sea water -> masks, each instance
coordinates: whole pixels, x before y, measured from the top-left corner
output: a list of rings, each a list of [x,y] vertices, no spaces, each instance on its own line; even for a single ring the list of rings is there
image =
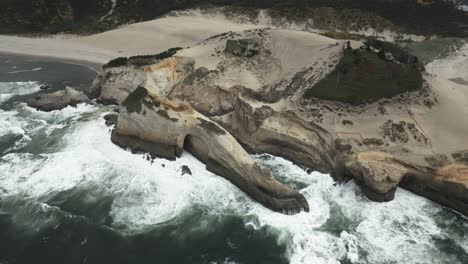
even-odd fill
[[[468,220],[461,215],[399,188],[395,200],[387,203],[376,203],[368,200],[353,182],[337,186],[329,175],[313,172],[309,174],[291,162],[275,156],[260,154],[252,156],[261,166],[269,170],[278,180],[300,191],[309,202],[310,211],[291,216],[275,213],[261,206],[224,179],[206,170],[205,165],[186,152],[176,161],[149,158],[144,154],[134,154],[113,144],[110,140],[110,128],[105,126],[103,116],[110,110],[102,106],[84,104],[48,113],[37,111],[20,102],[8,103],[14,107],[1,108],[5,100],[14,100],[14,95],[37,92],[40,83],[11,83],[0,83],[0,151],[0,263],[307,263],[468,263]],[[190,168],[192,175],[181,173],[184,165]]]

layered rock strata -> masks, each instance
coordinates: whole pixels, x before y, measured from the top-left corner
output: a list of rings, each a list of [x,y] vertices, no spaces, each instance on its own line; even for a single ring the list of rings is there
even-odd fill
[[[112,134],[112,141],[118,145],[150,153],[154,155],[169,159],[174,159],[182,154],[184,148],[206,164],[208,170],[225,178],[263,205],[269,209],[287,214],[293,214],[304,210],[308,211],[309,207],[305,198],[299,193],[283,185],[265,171],[261,169],[228,131],[190,107],[150,93],[144,87],[139,87],[123,101],[115,128]]]

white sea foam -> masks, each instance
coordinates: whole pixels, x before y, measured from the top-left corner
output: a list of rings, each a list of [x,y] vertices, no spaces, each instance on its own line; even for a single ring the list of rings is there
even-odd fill
[[[114,225],[124,232],[138,232],[146,227],[162,223],[182,215],[195,206],[206,208],[209,215],[239,215],[244,217],[248,228],[258,229],[265,226],[273,226],[278,232],[278,243],[287,244],[287,255],[292,263],[339,263],[345,259],[352,263],[426,263],[427,261],[445,263],[457,263],[458,259],[451,259],[441,253],[434,242],[434,238],[450,238],[467,252],[468,224],[456,224],[465,231],[460,235],[439,226],[434,217],[443,210],[429,201],[399,189],[393,202],[385,203],[374,203],[366,199],[354,183],[336,186],[329,176],[315,172],[310,175],[290,162],[281,158],[264,155],[253,156],[263,166],[268,167],[274,175],[291,184],[297,183],[303,186],[301,192],[309,202],[311,212],[290,216],[275,213],[261,206],[224,179],[208,172],[203,164],[187,153],[175,161],[156,159],[152,165],[143,155],[133,154],[118,147],[111,143],[109,130],[104,124],[99,108],[87,105],[46,113],[33,110],[23,105],[11,111],[0,112],[1,119],[0,133],[14,133],[8,130],[16,125],[17,132],[32,136],[38,128],[53,131],[67,130],[59,151],[43,154],[11,153],[0,158],[0,196],[18,196],[36,199],[81,186],[98,186],[113,196],[114,200],[110,213],[114,221]],[[188,165],[193,175],[181,175],[181,165]],[[198,223],[195,229],[211,228],[208,223]],[[447,218],[445,225],[455,225],[455,221]],[[338,227],[331,227],[330,220],[337,220]]]
[[[7,100],[16,94],[20,94],[20,95],[32,93],[38,91],[40,88],[40,84],[36,82],[0,82],[0,103]]]
[[[361,251],[367,251],[369,263],[395,262],[400,263],[415,263],[438,251],[431,238],[440,237],[443,233],[431,217],[440,208],[428,201],[400,189],[394,201],[383,204],[371,202],[364,198],[356,186],[352,183],[336,187],[329,176],[314,172],[310,175],[288,161],[275,157],[261,162],[266,166],[273,166],[274,173],[308,185],[302,192],[310,203],[310,212],[291,216],[275,213],[254,202],[224,179],[206,171],[205,166],[186,152],[176,162],[158,159],[152,164],[141,155],[135,155],[121,149],[111,143],[108,130],[101,120],[92,120],[77,125],[72,133],[65,136],[66,144],[60,152],[44,155],[42,160],[27,154],[10,154],[2,158],[0,179],[2,187],[7,194],[24,194],[30,197],[39,197],[55,192],[70,189],[81,184],[93,183],[103,186],[115,196],[111,212],[115,225],[135,230],[166,221],[182,214],[192,206],[199,205],[207,207],[211,214],[232,214],[257,216],[246,224],[252,228],[259,228],[266,225],[276,227],[280,232],[278,243],[288,243],[288,255],[292,263],[339,263],[340,259],[346,258],[353,263],[358,263],[363,258]],[[322,228],[331,217],[330,200],[339,205],[350,224],[356,224],[356,229],[335,235]],[[181,175],[181,165],[189,165],[193,176]],[[80,111],[69,111],[68,116],[80,115]]]
[[[23,70],[15,71],[7,72],[10,74],[15,74],[19,73],[28,72],[39,71],[43,69],[41,68],[33,68],[35,69],[27,70]]]

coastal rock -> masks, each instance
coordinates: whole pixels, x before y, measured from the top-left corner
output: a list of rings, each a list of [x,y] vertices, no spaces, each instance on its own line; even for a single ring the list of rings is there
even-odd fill
[[[447,206],[468,216],[468,166],[464,164],[454,163],[440,168],[436,170],[400,160],[388,154],[380,152],[362,152],[348,157],[344,162],[344,174],[356,179],[367,197],[374,201],[383,202],[393,200],[397,186],[399,186],[429,199],[440,204]]]
[[[106,68],[94,81],[89,93],[92,97],[105,104],[121,104],[130,93],[140,86],[144,87],[152,93],[158,94],[162,96],[166,96],[174,86],[182,80],[193,68],[193,60],[187,58],[172,57],[164,59],[157,63],[140,67],[131,67],[123,66]]]
[[[116,124],[118,116],[117,114],[108,114],[104,116],[106,126],[112,126]]]
[[[234,110],[233,105],[234,100],[235,96],[231,91],[228,91],[219,86],[207,86],[203,89],[197,89],[191,85],[180,84],[174,87],[168,96],[168,98],[182,100],[187,102],[195,109],[201,113],[208,116],[217,116],[226,114]]]
[[[123,66],[121,67],[117,67],[106,69],[94,80],[89,93],[91,97],[96,98],[98,102],[106,104],[120,104],[136,87],[145,85],[147,81],[145,73],[139,69]]]
[[[393,200],[397,186],[398,186],[401,180],[407,173],[407,169],[403,166],[394,161],[392,157],[386,154],[378,152],[367,152],[363,153],[359,153],[354,155],[344,163],[345,165],[346,173],[351,174],[360,184],[365,194],[370,200],[381,202]]]
[[[183,165],[181,168],[181,172],[182,170],[181,174],[184,175],[192,175],[192,173],[190,169],[187,165]]]
[[[79,103],[90,102],[88,97],[83,93],[76,90],[70,87],[67,87],[63,90],[51,93],[42,94],[38,96],[34,99],[27,101],[27,105],[42,111],[50,111],[59,110],[64,108],[68,106],[75,106]]]
[[[400,186],[417,194],[427,198],[444,206],[446,206],[463,214],[468,216],[468,167],[466,164],[454,163],[438,169],[432,174],[420,173],[413,173],[407,177],[404,178],[400,185]]]
[[[335,161],[334,155],[333,140],[330,134],[325,130],[319,126],[312,123],[308,123],[292,112],[277,112],[265,105],[256,108],[254,103],[249,103],[248,99],[238,96],[234,108],[235,110],[230,114],[214,119],[233,134],[241,142],[248,147],[251,152],[258,153],[268,153],[286,158],[306,167],[325,173],[329,173],[333,169]]]
[[[237,33],[230,32],[212,37],[196,46],[180,50],[173,56],[149,65],[118,66],[105,69],[99,80],[95,90],[99,100],[108,100],[121,105],[117,124],[111,139],[117,144],[171,159],[177,158],[185,147],[207,165],[208,169],[227,179],[269,208],[278,211],[288,208],[298,209],[305,199],[296,197],[292,205],[284,206],[277,199],[290,191],[271,191],[279,188],[262,182],[269,177],[253,165],[240,168],[246,164],[253,164],[236,140],[250,153],[267,153],[282,157],[308,169],[330,174],[339,182],[344,182],[352,178],[356,179],[370,199],[381,202],[392,200],[399,185],[461,212],[467,212],[462,205],[466,185],[457,181],[438,185],[438,173],[435,169],[449,164],[451,160],[415,157],[414,150],[427,148],[432,141],[426,135],[421,125],[410,120],[407,116],[418,112],[405,111],[398,101],[385,103],[386,116],[395,115],[384,120],[378,115],[381,104],[355,106],[351,107],[341,102],[325,102],[319,99],[303,100],[303,94],[311,87],[330,73],[340,60],[341,48],[335,41],[308,33],[266,29],[245,31]],[[228,40],[240,40],[260,37],[259,53],[248,58],[224,52]],[[464,153],[454,153],[454,158],[463,161]],[[292,45],[307,42],[315,46]],[[377,149],[395,155],[371,151]],[[405,161],[398,159],[400,154],[405,156]],[[452,188],[462,188],[457,191],[452,192]],[[220,131],[230,134],[224,137]],[[429,163],[432,167],[423,167]]]
[[[140,87],[131,93],[122,104],[116,127],[112,134],[112,140],[115,144],[135,150],[144,151],[163,158],[174,159],[180,156],[185,148],[206,165],[208,170],[225,178],[266,207],[272,210],[288,214],[309,210],[307,201],[301,194],[283,185],[265,171],[261,169],[230,133],[214,122],[199,113],[191,107],[151,94],[146,88]]]

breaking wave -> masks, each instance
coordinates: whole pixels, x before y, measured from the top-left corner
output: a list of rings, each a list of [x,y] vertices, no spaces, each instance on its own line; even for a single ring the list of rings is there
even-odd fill
[[[18,103],[12,110],[0,110],[0,230],[5,231],[7,226],[16,232],[12,237],[30,242],[29,251],[21,255],[21,247],[11,249],[12,254],[54,262],[53,254],[65,254],[95,263],[110,262],[113,257],[123,263],[127,260],[142,263],[168,260],[172,263],[448,263],[465,263],[468,258],[468,220],[459,215],[425,199],[399,189],[394,200],[387,203],[374,203],[365,198],[357,186],[352,182],[337,186],[329,175],[313,172],[309,174],[289,161],[266,154],[253,155],[255,159],[281,181],[301,192],[309,202],[311,212],[290,216],[275,213],[256,203],[226,180],[207,171],[205,165],[186,152],[176,162],[160,159],[152,160],[144,154],[133,154],[114,145],[110,140],[110,129],[105,126],[102,116],[109,110],[105,107],[85,105],[47,113],[40,112]],[[11,84],[1,84],[0,91],[16,91]],[[18,82],[19,91],[34,91]],[[184,165],[190,167],[191,175],[181,173]],[[78,247],[86,255],[72,254]],[[2,221],[5,214],[9,220]]]

